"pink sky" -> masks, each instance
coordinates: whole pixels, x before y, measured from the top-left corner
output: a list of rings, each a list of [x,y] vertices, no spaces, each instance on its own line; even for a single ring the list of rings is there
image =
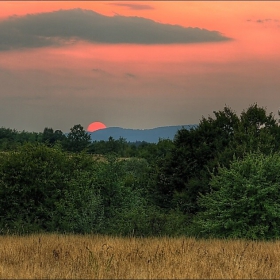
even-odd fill
[[[52,46],[18,48],[14,47],[9,50],[0,50],[0,114],[2,122],[1,126],[30,131],[42,131],[46,127],[68,131],[73,125],[81,123],[86,129],[89,123],[96,121],[103,122],[107,127],[118,126],[128,128],[150,128],[159,126],[197,124],[203,115],[207,116],[220,109],[226,104],[239,113],[255,102],[276,114],[280,103],[280,50],[280,19],[279,14],[280,2],[256,1],[217,2],[209,1],[160,2],[134,1],[113,2],[107,1],[65,2],[5,2],[0,3],[0,32],[6,32],[5,26],[1,28],[1,22],[14,15],[23,16],[78,8],[93,11],[103,15],[112,17],[117,14],[123,17],[141,17],[163,24],[179,25],[185,27],[196,27],[210,31],[214,30],[231,39],[231,41],[171,44],[139,44],[91,42],[81,37],[72,41],[56,38],[60,45]],[[105,35],[110,30],[104,30]]]

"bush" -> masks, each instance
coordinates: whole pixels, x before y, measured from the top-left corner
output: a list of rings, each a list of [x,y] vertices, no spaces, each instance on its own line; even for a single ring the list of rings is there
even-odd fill
[[[235,159],[228,168],[223,167],[219,168],[217,175],[212,177],[210,184],[212,192],[206,195],[202,195],[199,200],[199,204],[204,210],[198,214],[195,223],[202,236],[257,239],[274,239],[280,237],[280,157],[279,152],[265,156],[259,152],[247,154],[242,161]]]
[[[58,146],[52,148],[42,144],[25,144],[13,152],[0,153],[0,233],[13,233],[22,234],[38,232],[87,233],[95,233],[127,236],[182,235],[186,228],[186,216],[180,211],[164,211],[159,207],[153,205],[151,195],[153,185],[150,176],[152,169],[145,159],[131,159],[121,160],[111,154],[99,161],[93,159],[93,157],[85,153],[74,153],[70,154],[62,151]]]
[[[150,207],[149,202],[146,198],[147,196],[147,186],[149,182],[149,166],[145,159],[131,159],[121,160],[112,155],[106,156],[106,160],[98,163],[98,168],[95,172],[95,186],[99,189],[101,197],[101,208],[104,214],[100,230],[100,233],[105,234],[110,234],[124,236],[130,235],[141,236],[150,235],[153,230],[149,221],[152,219],[154,213],[150,212]]]
[[[40,144],[37,145],[27,144],[18,149],[17,151],[1,154],[0,165],[0,225],[2,232],[28,233],[42,231],[73,232],[87,232],[91,231],[97,221],[97,211],[100,204],[100,196],[94,186],[91,173],[94,166],[93,161],[90,157],[84,154],[74,155],[70,155],[55,148],[50,148]]]

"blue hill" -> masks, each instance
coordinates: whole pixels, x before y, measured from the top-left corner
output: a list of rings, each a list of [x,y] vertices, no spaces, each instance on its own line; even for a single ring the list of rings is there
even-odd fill
[[[109,137],[113,137],[116,141],[121,137],[125,139],[128,142],[132,142],[143,141],[151,143],[157,143],[159,140],[159,138],[164,139],[168,139],[173,140],[175,135],[177,131],[183,128],[188,129],[195,128],[197,125],[183,125],[179,126],[169,126],[159,127],[151,129],[128,129],[117,127],[110,127],[93,132],[89,133],[92,141],[102,141],[100,140],[108,141]]]

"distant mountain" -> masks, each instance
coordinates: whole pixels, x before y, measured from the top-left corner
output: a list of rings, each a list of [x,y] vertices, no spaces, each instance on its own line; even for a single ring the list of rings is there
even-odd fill
[[[132,142],[143,141],[151,143],[157,143],[159,140],[159,138],[164,139],[168,139],[173,140],[175,135],[177,131],[183,128],[188,129],[194,128],[198,125],[181,125],[179,126],[171,126],[159,127],[151,129],[128,129],[117,127],[110,127],[93,132],[89,133],[92,141],[102,141],[100,140],[108,141],[110,136],[117,140],[121,137],[125,139],[128,142]]]

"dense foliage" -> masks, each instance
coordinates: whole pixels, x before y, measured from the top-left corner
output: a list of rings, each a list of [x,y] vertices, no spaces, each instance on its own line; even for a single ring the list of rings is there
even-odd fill
[[[70,154],[63,151],[58,147],[52,148],[42,144],[32,144],[28,143],[20,147],[16,151],[0,154],[0,227],[2,233],[28,233],[42,231],[51,232],[98,233],[122,235],[154,235],[163,234],[171,230],[165,228],[172,216],[164,216],[158,208],[150,203],[150,178],[151,168],[145,159],[133,159],[120,160],[112,155],[97,160],[92,156],[85,153],[76,153]],[[175,224],[174,220],[169,222]]]
[[[267,114],[265,109],[261,108],[256,105],[252,105],[248,109],[243,111],[240,117],[227,106],[223,111],[214,112],[215,118],[210,117],[202,119],[197,128],[189,130],[183,129],[178,132],[174,140],[174,148],[171,156],[166,159],[162,165],[158,178],[157,190],[162,194],[162,200],[160,203],[169,207],[179,206],[184,213],[196,214],[200,209],[197,200],[199,193],[205,194],[210,191],[209,184],[212,174],[217,174],[218,165],[229,166],[234,157],[241,158],[249,152],[258,150],[265,154],[278,151],[280,140],[279,128],[277,124],[277,120],[273,118],[272,114]]]
[[[92,183],[92,176],[91,171],[94,167],[84,155],[68,155],[57,149],[52,149],[40,144],[38,145],[26,144],[15,151],[7,153],[1,154],[0,169],[0,221],[2,231],[16,232],[49,231],[88,231],[88,228],[92,229],[91,225],[95,222],[97,209],[100,203],[100,198],[97,190]],[[87,205],[87,207],[80,207],[83,205]]]
[[[218,174],[211,179],[210,184],[212,190],[210,193],[199,198],[199,205],[203,208],[203,212],[198,215],[197,220],[198,227],[203,236],[242,238],[259,239],[270,239],[280,237],[280,164],[280,154],[277,153],[266,156],[259,152],[246,155],[244,159],[240,160],[236,159],[231,163],[229,168],[223,167],[219,168]]]
[[[28,133],[0,127],[0,233],[27,233],[41,231],[50,232],[99,233],[103,234],[144,236],[165,235],[188,235],[261,239],[278,238],[280,234],[279,206],[280,166],[280,129],[276,119],[263,108],[254,103],[239,116],[231,109],[226,107],[221,111],[214,112],[214,117],[203,118],[197,127],[190,130],[183,129],[178,131],[173,141],[159,138],[158,143],[147,143],[143,142],[131,143],[122,138],[116,140],[111,137],[106,141],[90,142],[90,138],[81,125],[75,125],[67,135],[58,130],[46,127],[42,133]]]

